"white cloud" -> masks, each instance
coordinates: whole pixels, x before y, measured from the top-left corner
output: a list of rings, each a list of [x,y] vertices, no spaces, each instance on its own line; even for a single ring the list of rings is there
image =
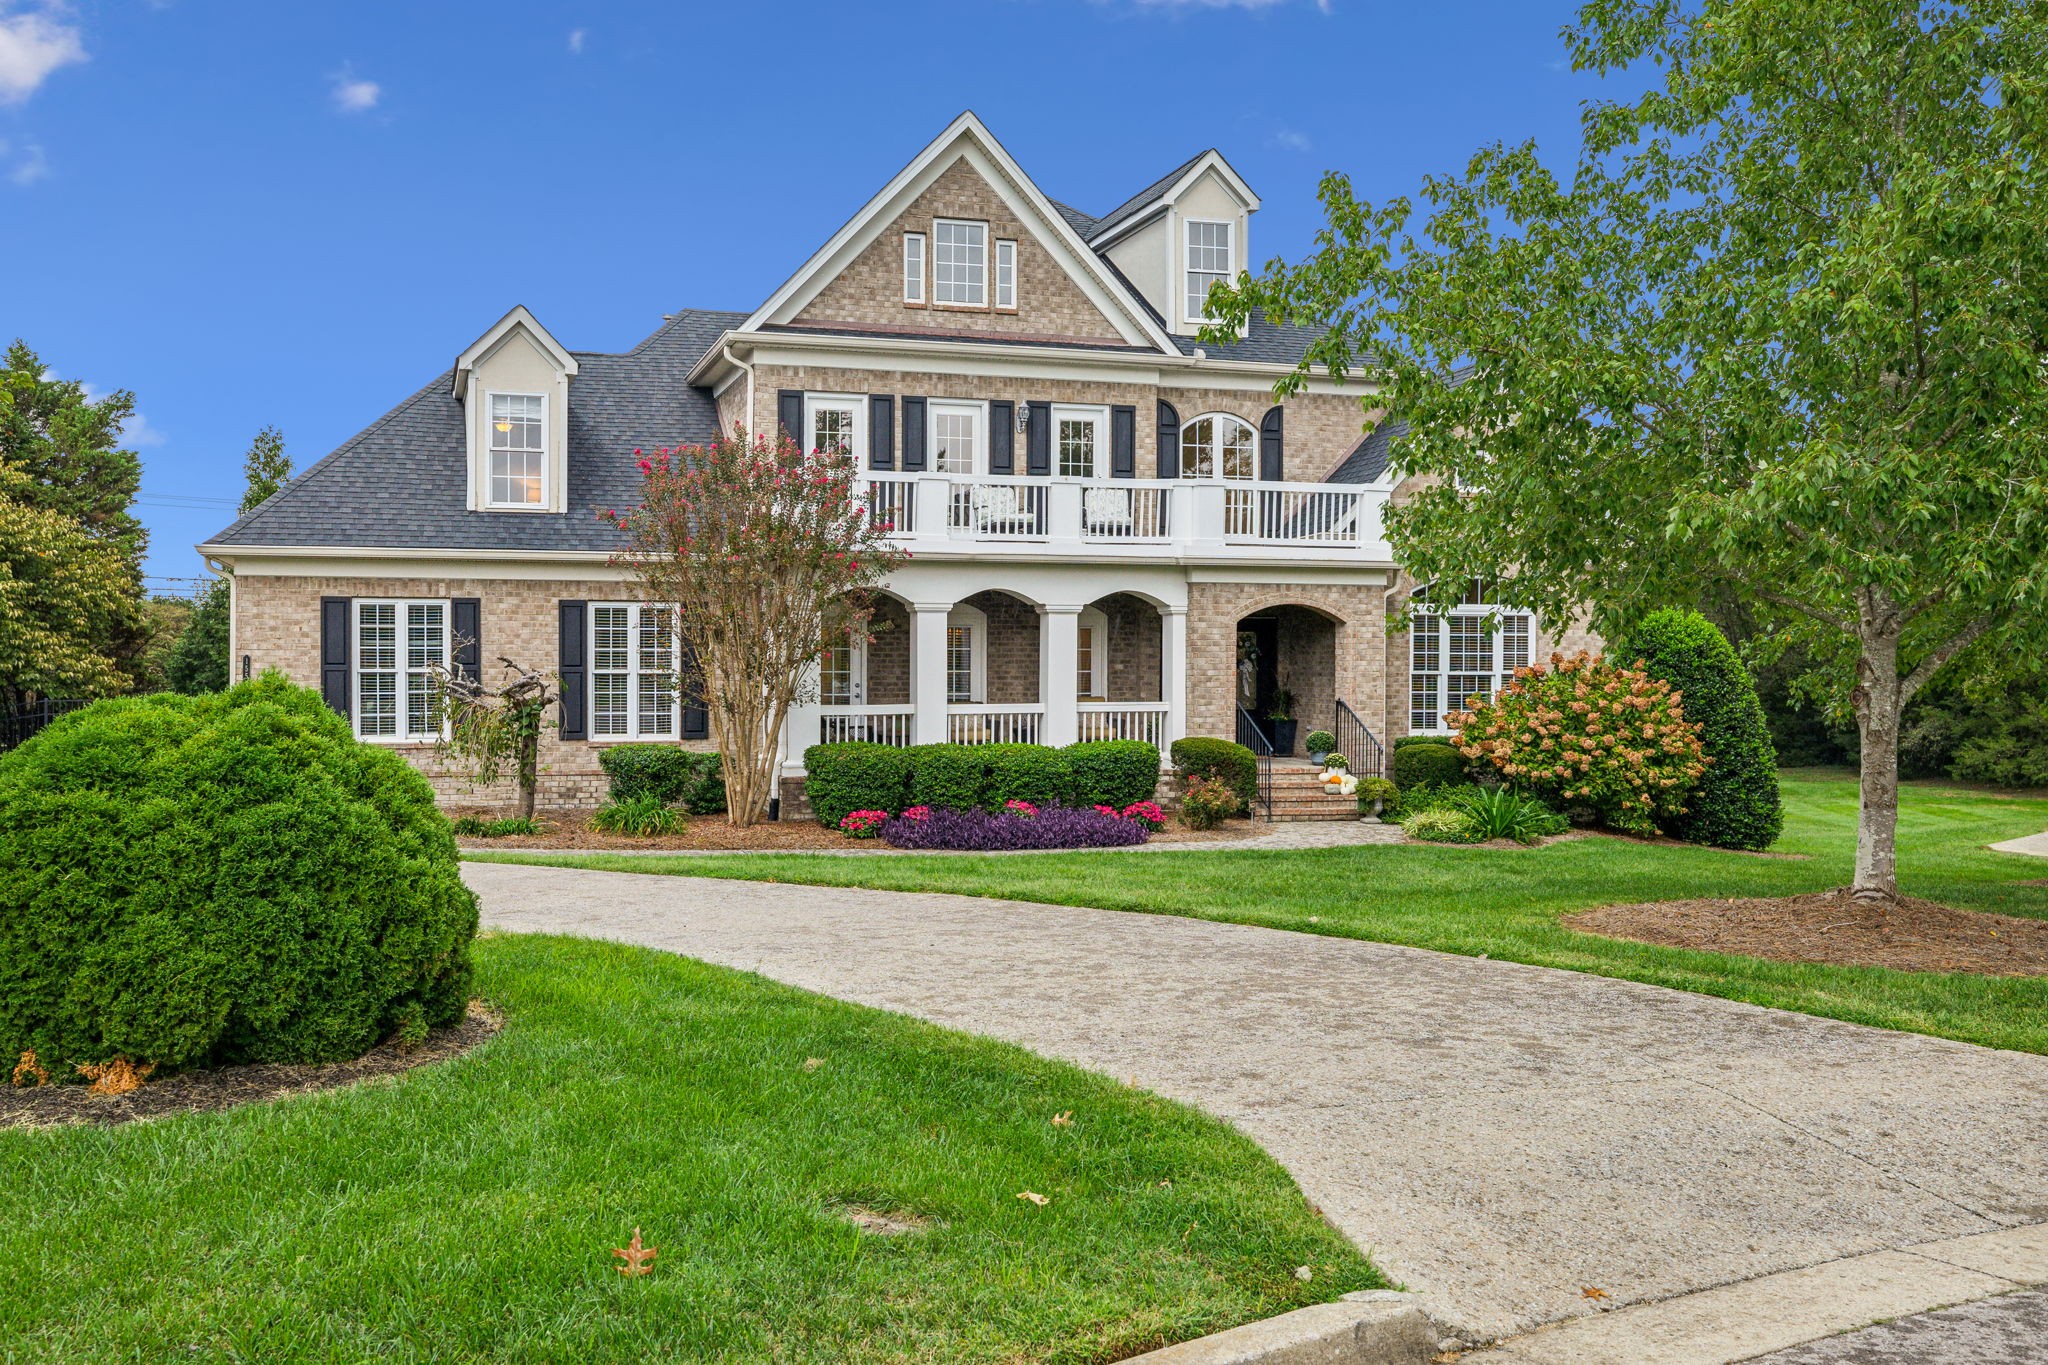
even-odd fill
[[[381,97],[381,86],[376,82],[355,77],[351,69],[346,66],[332,76],[332,96],[336,109],[344,113],[360,113],[375,109]]]
[[[169,440],[168,434],[151,425],[145,415],[139,411],[131,412],[121,429],[120,436],[127,446],[138,448],[161,446]],[[80,388],[87,402],[99,402],[110,392],[89,381],[81,381]],[[60,377],[53,368],[48,377],[55,379]]]
[[[567,45],[569,53],[579,55],[583,52],[587,31],[581,28],[571,30],[568,36]]]
[[[0,105],[25,102],[52,72],[65,65],[87,60],[78,26],[65,21],[66,9],[54,1],[26,9],[10,0],[0,0]]]
[[[1306,134],[1294,129],[1282,129],[1273,133],[1269,140],[1273,146],[1286,150],[1298,152],[1305,152],[1311,149],[1312,144],[1310,139]]]

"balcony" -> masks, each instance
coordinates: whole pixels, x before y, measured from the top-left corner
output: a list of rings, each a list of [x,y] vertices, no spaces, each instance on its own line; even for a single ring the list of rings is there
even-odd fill
[[[1062,478],[868,471],[859,490],[874,520],[915,554],[1113,559],[1119,558],[1352,564],[1392,562],[1381,523],[1388,490],[1358,485]]]

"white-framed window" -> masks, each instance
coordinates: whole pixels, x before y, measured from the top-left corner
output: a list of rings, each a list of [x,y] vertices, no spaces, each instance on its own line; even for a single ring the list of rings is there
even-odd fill
[[[998,310],[1015,310],[1017,305],[1016,253],[1018,244],[1013,240],[999,239],[995,244],[994,293],[994,307]]]
[[[812,450],[844,450],[858,466],[865,467],[867,453],[866,424],[863,418],[867,400],[858,396],[844,395],[805,394],[806,441]]]
[[[671,739],[680,734],[680,708],[675,610],[665,606],[624,603],[593,603],[590,607],[590,736],[594,739]]]
[[[1186,478],[1250,480],[1257,478],[1257,435],[1249,423],[1231,414],[1215,413],[1194,418],[1183,426],[1181,436],[1181,477]]]
[[[449,603],[444,600],[358,600],[354,603],[355,663],[354,693],[356,734],[365,739],[431,742],[443,734],[442,693],[435,669],[449,659]]]
[[[496,507],[539,507],[544,501],[546,402],[544,394],[489,393],[488,398],[487,506]]]
[[[1535,625],[1531,614],[1491,604],[1485,584],[1467,584],[1454,603],[1418,610],[1411,622],[1411,732],[1442,733],[1449,729],[1444,717],[1467,707],[1475,699],[1492,696],[1530,662]],[[1428,601],[1428,590],[1416,594],[1419,600]]]
[[[934,400],[928,404],[929,446],[930,467],[934,472],[957,473],[976,473],[984,466],[982,459],[987,426],[985,405],[978,402]]]
[[[1079,613],[1076,631],[1076,694],[1078,699],[1089,701],[1106,700],[1106,675],[1109,637],[1106,614],[1091,606]]]
[[[1187,319],[1192,322],[1208,321],[1206,313],[1208,291],[1214,284],[1229,279],[1234,271],[1234,224],[1227,221],[1191,220],[1186,221],[1185,266]]]
[[[959,603],[949,611],[946,640],[946,674],[947,700],[949,704],[970,704],[983,702],[986,698],[987,617],[979,608]]]
[[[1051,412],[1055,471],[1060,477],[1093,478],[1106,463],[1101,457],[1102,436],[1106,426],[1106,416],[1100,408],[1055,406]]]
[[[983,222],[940,219],[933,224],[933,301],[940,306],[985,307],[987,303],[988,246],[987,224]]]
[[[921,304],[925,303],[926,239],[924,233],[904,233],[903,244],[903,297],[906,304]]]
[[[827,646],[820,655],[819,698],[821,704],[831,706],[857,705],[864,702],[866,682],[866,643],[848,634],[836,643]]]

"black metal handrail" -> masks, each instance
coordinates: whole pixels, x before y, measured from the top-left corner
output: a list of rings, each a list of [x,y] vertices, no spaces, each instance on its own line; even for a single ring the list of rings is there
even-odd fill
[[[22,706],[0,709],[0,753],[26,742],[58,717],[90,704],[88,699],[42,699]]]
[[[1350,773],[1356,777],[1383,777],[1385,773],[1385,751],[1383,746],[1346,702],[1339,698],[1335,703],[1333,731],[1338,749],[1347,758]]]
[[[1254,805],[1269,821],[1273,819],[1274,781],[1273,772],[1274,746],[1248,710],[1241,705],[1237,707],[1237,743],[1254,751],[1258,762],[1257,795]]]

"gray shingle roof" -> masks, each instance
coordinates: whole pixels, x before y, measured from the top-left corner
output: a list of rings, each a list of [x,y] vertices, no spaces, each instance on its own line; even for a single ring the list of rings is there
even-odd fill
[[[1075,232],[1086,241],[1095,229],[1098,220],[1067,204],[1053,199],[1052,206]]]
[[[1253,310],[1245,336],[1240,340],[1219,345],[1200,342],[1195,337],[1175,337],[1184,354],[1192,354],[1198,347],[1214,358],[1291,365],[1298,363],[1312,343],[1325,333],[1323,327],[1269,322],[1259,310]]]
[[[871,339],[938,341],[963,345],[994,344],[1068,350],[1138,352],[1148,355],[1162,354],[1151,344],[1138,345],[1110,339],[1063,339],[1021,336],[993,333],[828,325],[764,324],[757,330],[762,334],[785,334],[823,336],[841,336]]]
[[[709,391],[687,385],[689,371],[723,332],[746,320],[746,313],[689,309],[626,353],[575,352],[579,365],[569,405],[567,511],[562,515],[483,513],[466,508],[467,457],[462,408],[451,394],[452,376],[446,371],[208,542],[220,546],[300,546],[609,551],[620,547],[618,534],[597,520],[598,510],[624,505],[637,496],[639,475],[633,449],[709,441],[718,431],[717,411]]]
[[[1409,423],[1398,419],[1383,420],[1372,432],[1367,434],[1327,478],[1325,482],[1363,484],[1377,482],[1388,467],[1394,443],[1409,431]]]
[[[1158,202],[1170,188],[1212,149],[1204,149],[1096,221],[1086,238],[1092,241],[1105,235]]]

